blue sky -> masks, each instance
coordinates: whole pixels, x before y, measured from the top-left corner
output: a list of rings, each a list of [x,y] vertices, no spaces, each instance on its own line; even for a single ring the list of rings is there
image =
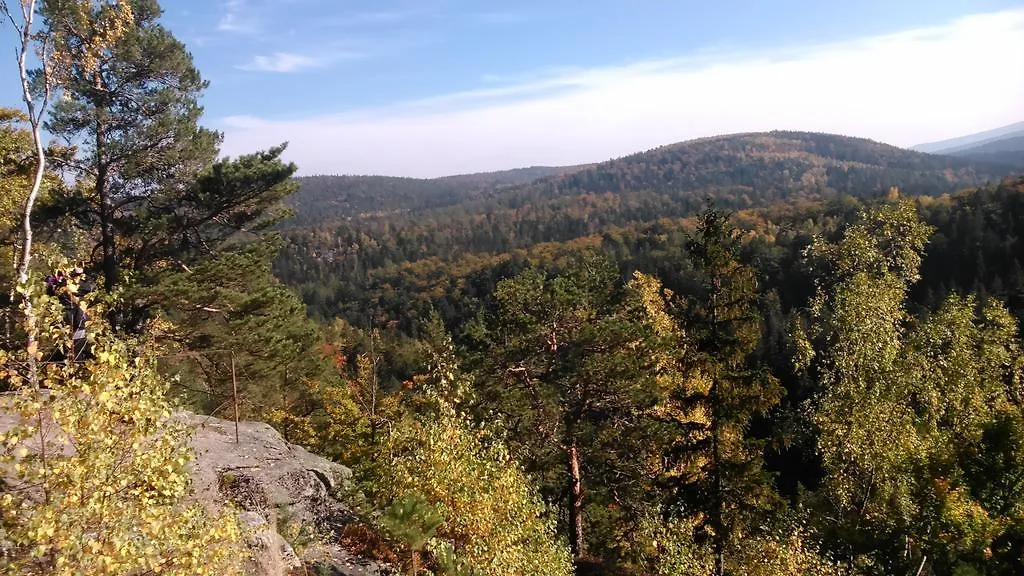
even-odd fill
[[[1005,0],[860,0],[856,3],[815,0],[587,0],[415,0],[164,0],[166,25],[187,45],[211,86],[204,99],[207,124],[226,133],[224,152],[234,155],[287,140],[302,173],[371,173],[430,176],[540,164],[565,164],[596,161],[685,139],[727,132],[772,129],[820,130],[869,137],[905,146],[1024,121],[1024,3]]]

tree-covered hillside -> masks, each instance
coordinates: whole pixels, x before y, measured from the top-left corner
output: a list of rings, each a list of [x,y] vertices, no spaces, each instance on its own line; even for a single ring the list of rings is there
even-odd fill
[[[185,45],[167,29],[157,0],[24,1],[21,14],[0,3],[20,37],[18,67],[24,111],[0,107],[0,251],[4,256],[0,319],[0,573],[22,576],[238,574],[251,546],[280,557],[262,567],[277,575],[334,572],[327,564],[283,567],[288,545],[324,559],[339,548],[413,576],[1020,576],[1024,568],[1024,180],[1002,165],[915,153],[861,139],[793,132],[723,136],[673,145],[593,166],[461,176],[429,181],[372,177],[317,177],[296,181],[282,145],[229,158],[220,155],[221,133],[202,127],[204,81]],[[248,465],[205,463],[204,485],[225,508],[217,515],[190,500],[189,431],[181,410],[266,422],[295,444],[352,467],[351,478],[310,470],[296,486],[316,501],[345,500],[345,514],[300,514],[253,482]],[[267,458],[292,458],[290,445]]]
[[[916,146],[912,149],[929,153],[973,159],[977,161],[1001,163],[1015,166],[1019,169],[1024,169],[1024,122],[1017,123],[1005,126],[992,130],[943,141],[924,144]]]
[[[699,196],[708,193],[738,207],[748,207],[793,197],[818,197],[838,193],[861,196],[896,185],[910,195],[942,193],[974,185],[1004,174],[1008,168],[995,164],[976,163],[962,159],[922,154],[869,140],[828,134],[777,131],[768,133],[737,134],[701,139],[667,146],[600,164],[594,168],[552,180],[552,189],[564,194],[574,191],[599,193],[646,190],[675,197]]]
[[[952,155],[981,161],[998,162],[1024,168],[1024,133],[996,140],[987,142],[951,153]]]
[[[432,179],[403,178],[379,176],[344,176],[322,175],[297,178],[299,189],[287,202],[296,210],[295,218],[285,224],[289,227],[320,224],[326,222],[386,214],[411,212],[448,206],[472,199],[486,198],[499,189],[529,183],[550,176],[566,174],[581,170],[584,166],[564,167],[545,167],[539,166],[495,172],[459,175]]]
[[[389,268],[424,261],[423,268],[431,268],[430,262],[452,262],[471,257],[484,258],[554,242],[566,242],[619,229],[651,224],[665,218],[684,218],[697,212],[705,198],[713,198],[720,206],[746,210],[782,201],[824,201],[844,195],[861,199],[884,193],[894,186],[907,195],[939,195],[984,184],[1011,173],[1013,168],[963,159],[922,154],[866,140],[823,134],[777,132],[724,136],[671,145],[525,185],[470,195],[451,187],[439,197],[433,181],[417,181],[422,197],[409,193],[410,210],[390,210],[288,231],[286,245],[274,268],[277,275],[300,290],[315,316],[332,318],[345,308],[369,311],[362,301],[370,286],[390,274]],[[331,211],[323,207],[329,195],[314,203],[301,204],[301,190],[297,222]],[[443,198],[446,205],[430,208],[424,201]],[[400,196],[384,194],[388,202]]]

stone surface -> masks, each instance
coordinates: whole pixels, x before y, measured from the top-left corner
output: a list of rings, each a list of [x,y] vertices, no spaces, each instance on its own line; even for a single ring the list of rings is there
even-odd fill
[[[235,438],[235,423],[181,411],[175,416],[188,424],[192,431],[190,443],[195,455],[191,463],[192,491],[189,498],[212,512],[219,512],[229,505],[237,509],[252,557],[247,566],[247,573],[256,576],[287,576],[310,573],[338,576],[375,576],[388,573],[385,567],[358,557],[344,549],[338,541],[339,530],[355,518],[340,496],[351,479],[351,469],[314,455],[298,446],[287,443],[277,431],[265,423],[241,421],[238,425],[238,443]],[[0,433],[18,424],[17,419],[4,411],[0,394]],[[302,568],[304,563],[317,568],[308,572]]]
[[[302,561],[317,565],[317,573],[337,576],[372,576],[385,573],[382,567],[348,552],[335,541],[338,530],[355,517],[338,496],[351,479],[351,470],[310,453],[301,447],[287,443],[270,425],[256,422],[239,422],[237,444],[234,422],[182,412],[179,416],[194,429],[191,442],[195,457],[191,465],[194,498],[214,512],[230,502],[242,510],[239,517],[243,526],[249,527],[249,542],[254,555],[250,573],[261,576],[288,575],[290,570],[301,569]]]

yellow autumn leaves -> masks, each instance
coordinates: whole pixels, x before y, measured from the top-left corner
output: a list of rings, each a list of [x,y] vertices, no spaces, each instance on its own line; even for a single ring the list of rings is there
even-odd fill
[[[130,344],[102,337],[97,343],[97,359],[83,365],[47,365],[45,379],[53,389],[41,392],[20,388],[4,399],[3,413],[17,418],[18,424],[0,436],[0,467],[7,469],[7,490],[0,499],[0,544],[6,551],[0,558],[0,574],[46,575],[155,573],[176,575],[233,574],[240,570],[239,527],[230,512],[211,517],[198,506],[185,504],[189,483],[186,442],[188,431],[168,415],[172,412],[164,397],[165,387],[152,370],[149,362],[131,357]]]

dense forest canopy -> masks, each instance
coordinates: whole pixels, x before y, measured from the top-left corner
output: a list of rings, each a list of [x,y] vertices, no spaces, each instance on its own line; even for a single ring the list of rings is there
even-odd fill
[[[220,154],[221,135],[202,126],[205,82],[183,43],[165,27],[157,0],[39,3],[20,15],[24,112],[0,108],[0,249],[5,255],[0,411],[17,424],[0,436],[0,568],[11,574],[237,574],[247,533],[232,513],[215,516],[188,501],[188,432],[173,415],[176,408],[216,414],[232,403],[242,418],[266,421],[295,443],[352,467],[350,520],[344,525],[302,527],[294,545],[330,539],[410,574],[497,575],[1013,576],[1024,572],[1024,180],[1011,163],[918,153],[862,139],[803,132],[736,134],[680,143],[594,165],[520,170],[428,180],[342,176],[295,177],[282,145],[229,158]],[[39,54],[38,71],[28,71],[29,51]],[[44,147],[43,128],[56,139]]]
[[[314,225],[336,220],[358,218],[398,212],[407,213],[453,205],[471,198],[486,198],[503,188],[526,184],[545,177],[570,173],[583,169],[583,165],[566,167],[534,167],[495,172],[461,175],[432,179],[423,179],[377,176],[341,176],[323,175],[298,177],[299,190],[288,199],[288,204],[296,209],[296,216],[283,224],[288,227]]]
[[[320,224],[371,216],[387,216],[397,212],[417,212],[463,204],[462,210],[492,211],[503,208],[521,208],[542,200],[609,192],[647,193],[687,202],[691,211],[708,194],[721,196],[723,203],[744,208],[794,196],[819,197],[835,193],[857,195],[898,185],[907,194],[937,194],[972,187],[1012,172],[1012,167],[996,162],[919,153],[863,139],[826,134],[779,131],[714,137],[675,144],[594,165],[557,168],[532,168],[428,180],[363,176],[320,176],[300,178],[300,191],[289,201],[298,208],[294,225]]]
[[[719,206],[747,210],[770,206],[784,199],[794,206],[842,203],[841,197],[870,198],[896,187],[905,195],[939,196],[997,181],[1014,170],[1003,165],[911,152],[871,141],[824,134],[777,132],[716,137],[673,145],[512,188],[493,190],[486,199],[475,194],[449,198],[450,205],[406,211],[392,210],[369,214],[340,211],[335,221],[287,231],[285,248],[275,263],[275,273],[299,291],[315,318],[340,316],[366,327],[372,307],[363,298],[390,299],[390,295],[377,289],[415,282],[420,289],[410,297],[399,296],[407,305],[440,288],[439,282],[459,283],[441,269],[459,268],[456,278],[475,271],[485,262],[559,243],[604,243],[635,235],[655,237],[700,209],[705,198],[714,198]],[[309,214],[333,213],[322,202],[297,206],[299,221]],[[400,321],[411,327],[409,314],[400,314],[377,322]],[[436,188],[423,188],[424,198],[432,198]]]
[[[413,213],[381,212],[288,231],[274,271],[301,293],[312,316],[368,330],[380,339],[378,377],[381,385],[402,395],[421,369],[409,349],[443,321],[477,380],[470,412],[502,429],[546,501],[559,503],[559,521],[580,566],[666,574],[751,573],[749,550],[795,556],[792,574],[969,573],[1011,574],[1019,568],[1020,544],[1010,532],[995,536],[981,561],[923,546],[924,540],[952,542],[926,530],[965,530],[953,527],[912,528],[950,498],[970,499],[968,454],[919,454],[899,462],[889,486],[849,469],[851,454],[826,452],[824,434],[864,433],[869,469],[895,454],[878,452],[871,439],[881,425],[920,427],[927,421],[887,422],[894,409],[919,411],[916,396],[956,385],[943,373],[893,389],[886,405],[845,420],[873,371],[856,376],[835,371],[838,330],[867,322],[850,344],[877,337],[887,321],[895,330],[891,347],[902,362],[929,362],[955,343],[934,342],[924,350],[925,334],[948,329],[964,334],[963,354],[991,336],[996,356],[976,357],[977,401],[1009,384],[1000,403],[932,417],[938,430],[978,409],[1019,415],[1020,404],[1010,382],[1020,382],[1020,351],[1014,326],[1024,317],[1024,275],[1021,268],[1024,183],[1005,165],[914,153],[863,140],[821,134],[775,133],[728,136],[675,145],[443,206]],[[874,512],[841,503],[854,488],[906,498],[926,487],[910,481],[924,467],[959,475],[957,491]],[[655,528],[641,521],[652,512],[683,527],[683,556],[645,556],[629,540]],[[831,299],[855,297],[871,304],[866,314],[833,326]],[[716,294],[715,288],[740,270],[751,271],[732,293]],[[758,536],[766,521],[790,536],[785,544]],[[884,264],[847,279],[864,256]],[[923,363],[884,368],[924,376]],[[883,285],[892,279],[891,301],[876,309]],[[975,422],[972,435],[998,434],[986,424]],[[801,514],[812,514],[810,534],[800,530]],[[910,435],[908,444],[950,441]],[[933,323],[964,322],[958,329]]]

